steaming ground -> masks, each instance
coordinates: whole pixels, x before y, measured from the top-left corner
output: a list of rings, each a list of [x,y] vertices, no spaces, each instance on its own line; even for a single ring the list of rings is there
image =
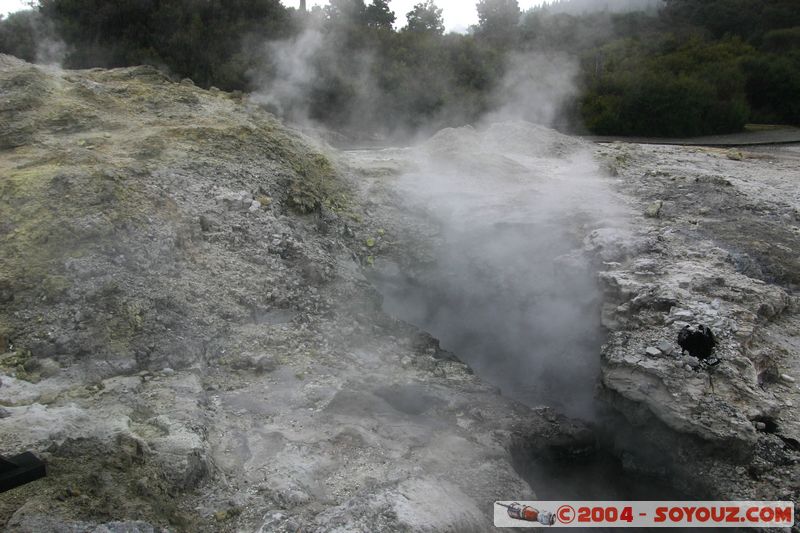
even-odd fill
[[[352,172],[337,162],[337,155],[284,127],[270,115],[236,96],[174,83],[151,67],[74,72],[35,66],[0,55],[0,169],[0,450],[7,455],[32,449],[48,462],[49,477],[0,496],[0,525],[11,532],[114,531],[485,531],[491,528],[492,501],[509,497],[530,499],[535,493],[513,466],[516,456],[592,446],[588,428],[548,409],[531,409],[501,396],[426,334],[383,313],[377,292],[365,277],[374,262],[373,252],[393,235],[380,231]]]
[[[419,149],[355,152],[350,155],[361,169],[376,220],[393,238],[379,240],[374,248],[377,280],[385,294],[384,308],[435,333],[442,342],[508,395],[532,405],[554,405],[576,416],[596,422],[598,443],[615,459],[606,462],[600,453],[587,463],[574,456],[562,463],[529,456],[518,468],[536,486],[589,498],[610,494],[631,498],[656,497],[797,500],[800,495],[798,404],[797,278],[799,241],[795,146],[760,148],[750,151],[616,144],[594,148],[589,159],[577,141],[531,125],[506,123],[482,130],[445,130]],[[682,326],[697,321],[709,325],[717,335],[722,363],[712,370],[680,350],[675,340]],[[596,305],[601,305],[601,329],[596,323]]]
[[[49,477],[0,496],[0,524],[11,532],[112,531],[488,531],[494,500],[527,499],[587,487],[603,488],[604,479],[629,475],[628,493],[643,496],[642,479],[668,481],[680,495],[712,499],[799,499],[800,458],[798,302],[798,209],[796,162],[781,151],[746,153],[616,144],[598,149],[524,122],[442,132],[418,148],[341,154],[302,137],[241,97],[171,82],[153,68],[74,72],[34,66],[0,55],[0,418],[0,452],[10,454],[32,449],[48,461]],[[686,320],[702,320],[718,332],[722,363],[712,374],[674,348],[675,335]],[[545,403],[590,420],[595,415],[589,388],[617,419],[605,432],[559,413]],[[435,329],[443,341],[383,311],[379,283],[396,313]]]
[[[433,261],[409,269],[379,260],[377,268],[386,311],[427,330],[506,395],[532,406],[549,405],[571,415],[593,418],[594,390],[599,374],[599,348],[603,343],[600,321],[600,294],[589,257],[582,253],[584,234],[601,225],[627,225],[608,188],[608,179],[591,157],[588,146],[547,129],[521,122],[494,124],[481,133],[471,128],[444,131],[408,154],[414,168],[401,175],[394,185],[408,212],[427,221],[435,231],[436,246]]]

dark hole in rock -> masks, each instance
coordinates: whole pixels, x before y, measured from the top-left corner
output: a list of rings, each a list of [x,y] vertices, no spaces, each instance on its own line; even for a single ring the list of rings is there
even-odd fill
[[[796,439],[779,435],[777,436],[785,443],[786,447],[794,451],[800,452],[800,442]]]
[[[651,500],[682,499],[681,495],[665,483],[660,477],[640,474],[632,475],[626,468],[623,460],[611,453],[610,448],[601,442],[578,441],[570,444],[561,443],[538,450],[518,445],[511,448],[514,467],[522,478],[532,486],[540,500],[562,500],[566,499],[592,501],[613,500]]]
[[[702,360],[706,360],[710,358],[717,343],[714,335],[710,327],[700,324],[686,326],[679,332],[678,339],[678,343],[683,351],[688,351],[690,355]]]
[[[763,429],[759,429],[763,432],[772,434],[777,433],[778,429],[778,425],[773,418],[764,416],[753,418],[753,421],[757,424],[763,424]]]
[[[758,383],[762,387],[766,385],[773,384],[779,382],[780,374],[776,366],[768,366],[759,372],[757,377]]]
[[[496,385],[504,395],[533,407],[548,406],[575,419],[592,420],[598,428],[606,423],[606,415],[598,412],[595,388],[599,378],[600,350],[605,338],[599,322],[601,300],[591,267],[566,269],[553,259],[567,257],[571,244],[567,239],[542,244],[541,236],[548,228],[533,229],[527,225],[502,224],[493,226],[484,234],[477,230],[465,235],[451,235],[450,250],[435,261],[405,270],[398,264],[379,265],[371,279],[383,296],[383,311],[431,333],[421,335],[414,348],[435,357],[450,353],[468,365],[485,381]],[[542,499],[606,500],[611,499],[685,499],[652,476],[640,472],[660,472],[640,461],[632,471],[617,455],[611,437],[598,444],[596,437],[578,439],[574,442],[529,442],[540,438],[533,435],[528,443],[511,445],[514,467]],[[374,391],[396,409],[409,414],[418,414],[431,403],[420,391],[391,390]]]

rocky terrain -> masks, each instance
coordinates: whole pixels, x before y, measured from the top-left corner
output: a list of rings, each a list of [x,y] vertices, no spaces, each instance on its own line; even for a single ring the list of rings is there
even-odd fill
[[[417,215],[398,224],[411,229],[397,252],[377,262],[391,280],[387,287],[396,290],[396,308],[410,320],[446,338],[452,325],[443,322],[437,300],[447,297],[446,280],[460,279],[450,293],[479,295],[443,307],[463,321],[471,320],[463,302],[491,304],[481,320],[503,311],[491,297],[515,278],[523,279],[502,300],[526,290],[548,303],[538,306],[520,297],[520,308],[537,312],[526,320],[534,335],[520,335],[526,343],[505,361],[455,350],[484,376],[528,404],[546,403],[569,410],[564,394],[573,399],[591,386],[583,370],[594,365],[589,356],[573,362],[562,350],[549,354],[552,331],[569,335],[575,352],[587,339],[575,322],[590,322],[590,313],[559,311],[561,302],[525,273],[533,269],[550,285],[567,280],[557,291],[593,310],[585,275],[587,268],[597,280],[602,335],[595,336],[602,356],[592,377],[601,383],[592,396],[598,408],[612,410],[578,417],[590,419],[599,443],[621,460],[625,473],[633,478],[667,480],[673,496],[714,499],[797,501],[800,494],[800,470],[798,322],[797,274],[800,267],[800,199],[796,185],[799,154],[794,146],[748,149],[689,148],[618,143],[590,146],[536,126],[506,123],[479,132],[469,128],[444,132],[417,149],[354,153],[353,158],[379,177],[381,169],[397,177],[387,190],[428,189],[422,194],[389,195],[387,227],[403,217],[391,213],[391,204],[407,202],[403,211]],[[504,282],[463,274],[464,264],[435,257],[454,253],[441,242],[452,238],[452,226],[464,227],[479,249],[504,235],[496,230],[488,241],[480,241],[481,223],[472,222],[485,217],[496,223],[524,225],[533,220],[536,230],[510,242],[515,252],[506,254],[491,250],[471,260]],[[710,366],[680,349],[676,338],[684,325],[706,324],[716,333],[718,366]],[[530,359],[540,366],[553,365],[570,378],[559,382],[556,373],[540,372],[537,389],[557,380],[543,397],[520,390],[511,374],[531,375]],[[550,275],[524,247],[531,242],[558,271]],[[498,339],[472,322],[460,334],[477,329],[499,348],[513,328]],[[426,184],[449,172],[459,177],[438,189]],[[507,266],[516,254],[527,258],[523,267]],[[384,177],[374,181],[374,192],[386,189]],[[475,253],[469,243],[459,242],[462,254]],[[547,328],[538,331],[536,314],[545,317]],[[489,185],[476,187],[471,182],[493,176]],[[553,326],[560,318],[568,318],[569,328]],[[616,485],[601,486],[600,494],[614,492]],[[504,368],[500,375],[480,366]],[[419,250],[419,240],[436,244]],[[477,283],[488,284],[490,290],[474,289]],[[558,236],[543,240],[542,231]],[[581,159],[589,152],[594,164]],[[552,244],[572,241],[560,248]]]
[[[588,460],[599,449],[613,452],[630,475],[666,478],[686,496],[797,499],[800,455],[798,302],[794,293],[799,275],[797,159],[790,150],[747,152],[620,144],[593,146],[526,123],[445,131],[416,149],[339,153],[287,128],[241,95],[201,90],[187,80],[175,84],[153,68],[61,72],[0,55],[0,449],[5,455],[32,449],[48,462],[49,477],[0,495],[0,523],[9,531],[483,531],[490,530],[493,500],[530,498],[545,488],[525,474],[526,462]],[[536,199],[539,223],[556,216],[547,252],[535,258],[536,271],[565,274],[580,304],[563,308],[564,318],[596,317],[579,337],[589,358],[564,358],[579,377],[583,403],[548,402],[549,393],[507,392],[487,365],[476,364],[393,313],[383,280],[391,267],[422,283],[442,257],[459,257],[442,228],[464,220],[494,218],[506,228],[530,223],[527,199]],[[681,324],[698,320],[710,325],[720,338],[720,365],[711,371],[680,352],[674,341]],[[611,437],[593,416],[582,416],[586,397],[618,414]],[[536,297],[554,298],[550,273],[538,281]],[[521,265],[503,254],[504,264],[519,272],[535,254],[531,247]],[[565,330],[557,329],[551,344],[566,354]],[[450,178],[423,186],[432,171]],[[491,172],[498,185],[474,179]],[[508,294],[520,292],[509,277]],[[540,374],[551,379],[555,365]]]
[[[800,421],[797,406],[800,399],[798,345],[798,280],[800,232],[800,197],[796,186],[797,160],[795,149],[751,151],[623,145],[615,144],[599,149],[599,155],[612,161],[619,175],[619,188],[642,214],[641,231],[629,242],[605,246],[601,235],[590,235],[587,245],[599,252],[604,264],[600,276],[604,289],[603,322],[612,334],[603,349],[602,381],[606,399],[627,416],[639,438],[646,436],[645,454],[634,448],[625,452],[630,468],[663,469],[687,492],[723,498],[797,501],[800,488]],[[717,335],[720,366],[709,368],[676,347],[674,340],[682,326],[696,321],[709,325]]]
[[[0,447],[6,455],[32,449],[48,461],[49,477],[0,496],[0,521],[8,531],[318,531],[438,530],[483,531],[490,527],[491,502],[511,494],[529,498],[533,493],[512,467],[513,454],[588,444],[588,430],[547,409],[531,409],[501,397],[429,336],[382,313],[380,296],[364,276],[379,229],[371,224],[360,190],[334,157],[234,95],[198,90],[188,81],[174,84],[152,68],[71,72],[42,68],[3,56],[0,67],[2,102],[0,218],[2,222],[0,345]]]

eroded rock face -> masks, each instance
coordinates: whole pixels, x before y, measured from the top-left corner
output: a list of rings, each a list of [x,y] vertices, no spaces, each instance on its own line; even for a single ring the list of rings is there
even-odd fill
[[[670,458],[671,471],[680,485],[704,496],[798,500],[800,478],[796,406],[799,389],[779,375],[798,373],[797,331],[796,258],[783,254],[783,248],[799,249],[800,233],[790,219],[800,200],[790,181],[797,163],[791,151],[756,154],[744,161],[729,159],[723,151],[645,146],[613,145],[599,149],[601,156],[617,161],[620,190],[628,195],[632,205],[647,206],[656,201],[663,203],[658,220],[644,220],[648,215],[642,207],[641,231],[627,239],[629,248],[644,242],[636,254],[621,254],[599,274],[604,290],[603,323],[612,332],[603,350],[602,381],[605,399],[621,411],[643,434],[639,446]],[[713,368],[683,352],[676,342],[681,329],[697,322],[711,327],[718,343],[713,353],[722,362]],[[589,246],[593,254],[604,250]],[[635,465],[636,448],[630,452]]]

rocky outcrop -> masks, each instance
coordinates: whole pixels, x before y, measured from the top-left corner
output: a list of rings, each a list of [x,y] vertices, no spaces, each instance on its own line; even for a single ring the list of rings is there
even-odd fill
[[[587,240],[587,250],[597,258],[604,292],[603,323],[611,333],[603,351],[602,378],[603,396],[639,430],[638,440],[626,450],[630,466],[646,469],[653,456],[660,456],[679,485],[702,497],[797,500],[800,493],[797,401],[800,390],[792,381],[799,368],[796,332],[798,300],[794,293],[795,260],[780,253],[765,255],[764,249],[799,248],[800,230],[786,227],[799,200],[795,190],[787,194],[794,162],[779,155],[730,160],[723,151],[614,144],[599,150],[601,156],[616,162],[621,189],[640,213],[639,231],[610,246]],[[712,367],[682,351],[677,342],[679,330],[693,322],[710,326],[718,342],[714,354],[722,363]],[[659,202],[659,217],[652,217],[652,203]]]

